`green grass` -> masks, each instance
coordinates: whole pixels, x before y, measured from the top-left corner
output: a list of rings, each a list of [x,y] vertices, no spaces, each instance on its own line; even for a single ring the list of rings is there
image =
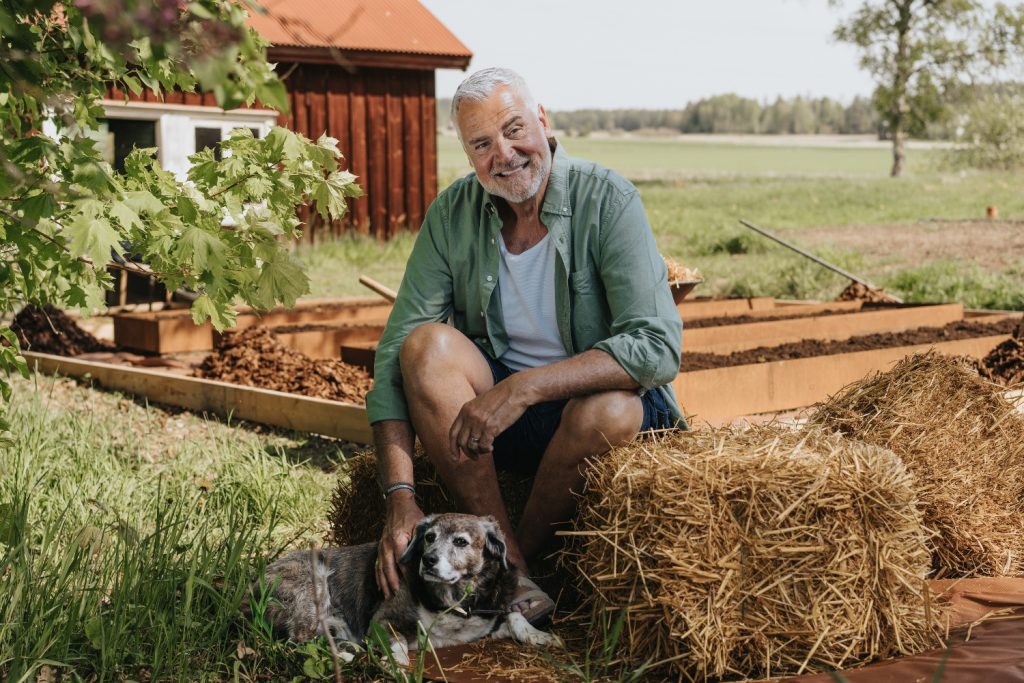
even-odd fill
[[[790,177],[795,176],[824,177],[887,177],[891,163],[891,152],[888,148],[870,147],[815,147],[800,145],[773,145],[742,143],[731,144],[658,137],[624,138],[578,138],[560,138],[560,142],[571,156],[591,160],[613,169],[632,180],[669,180],[726,176]],[[438,139],[439,173],[444,180],[467,173],[470,168],[460,144],[453,135],[441,135]],[[930,150],[910,149],[907,154],[910,173],[923,171],[935,165],[941,153]]]
[[[121,680],[136,678],[194,680],[301,671],[304,655],[293,649],[262,647],[254,632],[238,617],[238,604],[263,560],[289,546],[320,544],[335,476],[323,469],[341,455],[336,446],[305,437],[262,433],[153,409],[61,380],[39,379],[39,386],[18,379],[10,415],[14,445],[0,450],[0,644],[0,678],[11,681],[34,681],[42,666],[73,679]],[[239,642],[257,651],[239,658]]]

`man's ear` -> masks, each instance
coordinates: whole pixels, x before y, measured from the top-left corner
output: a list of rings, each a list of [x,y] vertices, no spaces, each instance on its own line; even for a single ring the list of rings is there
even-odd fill
[[[545,109],[543,105],[539,104],[537,106],[537,115],[545,133],[545,137],[552,138],[552,133],[548,117]]]
[[[399,563],[404,564],[410,564],[422,551],[423,540],[427,529],[434,519],[433,514],[420,520],[415,527],[413,538],[399,559]]]
[[[507,554],[507,547],[502,533],[495,519],[491,516],[486,516],[482,518],[486,530],[485,539],[485,553],[500,560],[503,569],[508,569]]]

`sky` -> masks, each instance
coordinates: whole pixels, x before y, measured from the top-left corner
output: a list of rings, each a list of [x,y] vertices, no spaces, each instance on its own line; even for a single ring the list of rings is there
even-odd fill
[[[538,101],[554,111],[587,108],[681,108],[689,101],[729,92],[761,100],[800,95],[827,96],[847,102],[857,95],[870,95],[874,87],[869,76],[858,68],[855,48],[833,41],[832,30],[856,6],[852,0],[838,10],[823,0],[518,0],[421,0],[474,54],[468,71],[493,66],[508,66],[523,75]],[[450,97],[468,72],[448,69],[437,71],[437,97]]]

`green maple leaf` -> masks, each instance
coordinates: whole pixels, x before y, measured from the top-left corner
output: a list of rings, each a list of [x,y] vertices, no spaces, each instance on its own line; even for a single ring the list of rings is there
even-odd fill
[[[190,310],[193,321],[198,325],[210,320],[218,332],[235,325],[236,315],[227,302],[213,300],[204,292],[193,303]]]
[[[130,207],[128,203],[123,201],[116,201],[112,203],[109,213],[111,217],[115,218],[123,228],[130,230],[136,228],[143,230],[144,226],[138,213]]]
[[[74,256],[86,256],[91,259],[95,267],[103,267],[110,260],[112,250],[118,253],[122,252],[119,245],[120,235],[112,226],[107,218],[86,212],[78,215],[67,227],[71,237],[70,250]]]
[[[207,271],[220,272],[225,264],[228,250],[223,241],[216,235],[197,227],[191,226],[185,229],[178,241],[175,250],[177,257],[191,264],[196,272]]]
[[[292,307],[298,297],[310,291],[309,279],[298,264],[286,252],[280,251],[273,258],[264,262],[256,282],[255,295],[252,300],[259,308],[270,309],[279,301],[287,307]]]

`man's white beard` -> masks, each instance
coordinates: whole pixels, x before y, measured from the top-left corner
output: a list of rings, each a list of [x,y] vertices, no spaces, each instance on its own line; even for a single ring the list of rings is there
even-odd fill
[[[489,194],[503,198],[511,204],[519,204],[531,199],[538,193],[545,179],[550,172],[551,164],[551,156],[541,159],[539,169],[534,169],[532,164],[523,169],[518,175],[525,173],[533,172],[533,176],[521,190],[514,186],[502,185],[499,180],[492,177],[485,178],[479,177],[481,184]]]

